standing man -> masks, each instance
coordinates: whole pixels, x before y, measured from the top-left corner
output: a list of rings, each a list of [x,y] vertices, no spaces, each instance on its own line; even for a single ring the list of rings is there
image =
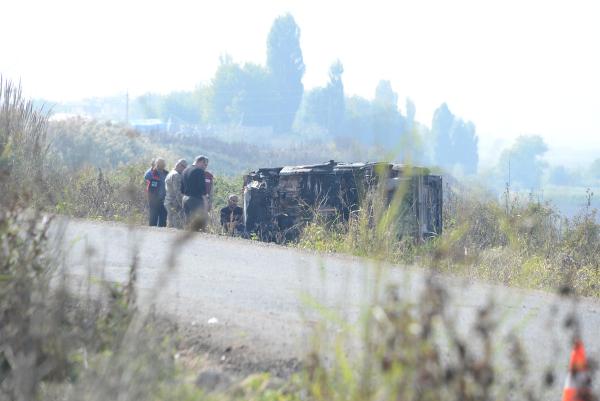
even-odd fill
[[[220,210],[220,222],[226,233],[234,235],[240,233],[244,231],[243,218],[243,209],[237,205],[239,200],[238,195],[232,194],[228,198],[228,205]]]
[[[205,155],[201,156],[198,156],[202,159],[199,166],[204,172],[205,179],[206,199],[206,209],[209,213],[212,209],[212,200],[214,184],[214,177],[207,169],[209,163],[209,159]]]
[[[206,210],[206,187],[205,176],[203,166],[205,169],[208,159],[204,156],[199,156],[195,158],[194,164],[188,167],[183,171],[182,176],[183,209],[186,220],[186,224],[193,224],[203,230],[206,226],[207,221]]]
[[[167,175],[167,171],[165,170],[166,164],[165,160],[159,156],[153,161],[150,169],[146,171],[144,178],[146,183],[146,188],[149,210],[149,225],[151,226],[166,227],[167,211],[164,206],[164,202],[166,194],[165,183],[165,179]]]
[[[187,166],[186,160],[180,159],[176,164],[174,168],[167,176],[165,180],[166,194],[164,205],[167,211],[167,227],[182,229],[184,224],[183,207],[182,180],[182,174]]]

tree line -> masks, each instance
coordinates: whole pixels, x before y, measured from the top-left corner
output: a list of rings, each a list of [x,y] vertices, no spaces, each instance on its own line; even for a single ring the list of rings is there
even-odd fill
[[[375,89],[373,99],[356,96],[349,96],[345,93],[343,79],[344,67],[340,59],[330,65],[328,82],[322,87],[305,90],[302,80],[306,69],[300,44],[301,30],[291,14],[276,18],[267,37],[266,65],[236,62],[228,55],[222,56],[215,74],[209,82],[199,86],[193,91],[173,92],[166,95],[146,94],[134,99],[131,114],[146,118],[173,119],[184,124],[231,125],[246,127],[269,127],[275,136],[300,135],[307,131],[317,131],[325,137],[336,139],[340,146],[351,144],[371,146],[375,145],[385,149],[399,148],[396,153],[417,162],[432,163],[447,169],[459,168],[462,172],[472,174],[478,170],[478,140],[475,125],[454,115],[446,104],[442,104],[435,112],[431,127],[415,121],[416,106],[410,99],[406,100],[404,113],[398,107],[399,97],[388,80],[381,80]]]
[[[435,110],[431,123],[425,124],[415,120],[416,105],[408,98],[400,110],[399,97],[389,80],[380,80],[371,99],[346,94],[344,84],[344,66],[341,60],[334,60],[329,67],[328,80],[324,86],[306,90],[302,82],[306,68],[300,43],[301,30],[291,14],[276,17],[266,40],[266,65],[236,62],[229,55],[223,55],[212,79],[190,91],[177,91],[166,94],[147,93],[132,100],[129,105],[131,118],[158,118],[164,121],[173,121],[183,126],[218,127],[212,131],[217,138],[220,132],[245,132],[244,137],[236,139],[252,143],[257,132],[270,131],[270,136],[279,138],[310,137],[333,143],[341,152],[349,155],[348,148],[385,149],[395,159],[439,166],[454,173],[475,174],[479,169],[478,135],[474,124],[454,114],[445,102]],[[600,158],[587,169],[575,172],[563,166],[551,166],[544,160],[548,147],[540,136],[522,136],[500,154],[499,159],[493,170],[484,172],[498,189],[506,184],[523,189],[536,189],[547,183],[558,185],[579,185],[600,182]],[[72,104],[56,105],[54,111],[77,111],[102,119],[124,120],[125,98],[116,96],[111,98],[89,99]]]
[[[587,166],[579,166],[575,168],[569,168],[563,165],[550,165],[544,158],[549,149],[543,138],[538,135],[522,135],[515,139],[512,145],[501,152],[495,171],[497,181],[502,182],[506,185],[519,190],[539,190],[546,184],[558,186],[593,187],[600,185],[600,158],[597,158]]]

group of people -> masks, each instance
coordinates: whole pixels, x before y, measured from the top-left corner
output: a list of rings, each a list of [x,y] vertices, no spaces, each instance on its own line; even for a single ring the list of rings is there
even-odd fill
[[[185,159],[178,160],[174,167],[169,173],[166,169],[166,161],[160,157],[153,160],[151,168],[147,170],[144,177],[145,181],[149,212],[149,225],[161,227],[205,229],[212,206],[212,198],[214,182],[214,177],[207,169],[209,161],[206,156],[201,155],[196,157],[193,164],[189,165]],[[220,224],[229,233],[243,232],[243,209],[238,206],[239,197],[232,193],[228,198],[228,205],[220,209]]]

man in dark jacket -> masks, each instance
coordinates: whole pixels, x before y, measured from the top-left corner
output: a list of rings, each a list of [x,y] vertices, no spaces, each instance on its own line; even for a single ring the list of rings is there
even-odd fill
[[[192,224],[197,226],[202,229],[206,226],[207,219],[205,207],[206,207],[206,187],[204,171],[202,167],[208,159],[204,156],[199,156],[195,158],[194,163],[183,171],[182,183],[183,203],[183,208],[186,219],[186,225]]]
[[[220,210],[220,221],[222,226],[227,233],[232,234],[236,234],[244,232],[243,215],[243,209],[238,206],[238,196],[233,194],[228,196],[228,205]]]
[[[164,206],[164,201],[166,193],[165,184],[165,179],[168,173],[165,168],[166,167],[166,163],[164,159],[159,157],[154,160],[150,169],[146,171],[144,178],[146,183],[146,190],[149,209],[149,225],[151,226],[166,227],[167,211]]]

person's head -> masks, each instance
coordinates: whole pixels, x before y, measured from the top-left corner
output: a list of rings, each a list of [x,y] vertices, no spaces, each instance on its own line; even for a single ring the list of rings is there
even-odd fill
[[[206,169],[209,161],[207,157],[203,155],[202,155],[195,157],[194,165],[202,169]]]
[[[157,157],[154,162],[154,168],[157,170],[165,170],[166,166],[166,161],[162,158],[161,157]]]
[[[177,172],[182,173],[185,169],[187,166],[187,162],[185,159],[181,159],[179,160],[178,160],[174,167]]]
[[[228,206],[232,208],[238,205],[238,203],[239,199],[237,195],[233,194],[230,194],[228,198]]]

